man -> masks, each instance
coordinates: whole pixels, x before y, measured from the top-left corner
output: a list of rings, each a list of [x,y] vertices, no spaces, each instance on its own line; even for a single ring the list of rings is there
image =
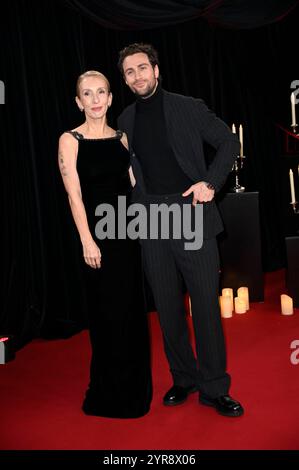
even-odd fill
[[[212,113],[201,100],[167,92],[161,88],[157,51],[149,44],[131,44],[120,52],[118,65],[126,83],[135,95],[137,101],[125,109],[119,118],[118,125],[127,134],[131,156],[132,167],[136,182],[133,192],[135,200],[148,207],[153,203],[203,205],[203,244],[199,250],[185,250],[184,240],[170,239],[147,239],[141,240],[145,271],[151,286],[163,334],[165,351],[173,378],[173,385],[163,398],[164,405],[177,405],[184,402],[189,394],[199,389],[199,403],[213,407],[222,415],[234,417],[241,416],[244,411],[240,403],[229,396],[230,378],[226,371],[226,355],[218,299],[219,275],[219,260],[216,235],[223,230],[222,222],[214,201],[214,196],[224,183],[239,151],[239,143],[236,137],[225,124]],[[189,341],[182,285],[184,281],[191,298],[193,324],[195,333],[197,361]],[[203,151],[203,140],[216,148],[216,156],[207,168]]]

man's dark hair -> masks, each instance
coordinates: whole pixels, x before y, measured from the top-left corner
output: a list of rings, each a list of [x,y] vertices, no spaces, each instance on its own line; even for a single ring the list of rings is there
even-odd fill
[[[140,43],[134,43],[122,49],[119,54],[118,67],[121,73],[123,74],[123,62],[126,57],[137,53],[145,53],[148,57],[149,61],[154,69],[155,65],[159,65],[158,54],[157,52],[152,45],[148,44]]]

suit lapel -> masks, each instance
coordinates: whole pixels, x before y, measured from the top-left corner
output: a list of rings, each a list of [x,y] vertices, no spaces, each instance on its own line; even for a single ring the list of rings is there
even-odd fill
[[[163,102],[164,114],[166,125],[168,139],[173,151],[177,161],[184,173],[192,180],[194,180],[194,169],[186,157],[187,146],[184,142],[185,133],[181,133],[184,129],[182,121],[182,117],[179,112],[180,110],[177,105],[175,107],[171,93],[163,90]]]

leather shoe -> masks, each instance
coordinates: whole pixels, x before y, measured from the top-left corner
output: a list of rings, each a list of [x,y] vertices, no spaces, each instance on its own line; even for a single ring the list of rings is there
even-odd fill
[[[238,417],[244,414],[244,410],[241,404],[237,401],[233,399],[228,395],[224,395],[216,398],[211,398],[203,394],[201,394],[199,399],[200,403],[207,406],[214,407],[218,413],[224,416],[233,417]]]
[[[193,385],[186,387],[181,386],[177,385],[174,385],[165,395],[163,399],[163,404],[167,406],[173,406],[178,405],[186,401],[190,393],[193,393],[197,391],[197,386]]]

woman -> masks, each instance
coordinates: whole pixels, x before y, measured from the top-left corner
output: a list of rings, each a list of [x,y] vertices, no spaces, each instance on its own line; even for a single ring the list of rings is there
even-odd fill
[[[128,239],[105,239],[98,241],[94,231],[99,218],[95,216],[95,209],[100,204],[110,204],[117,214],[118,195],[125,198],[128,206],[134,178],[131,170],[126,135],[109,127],[107,123],[106,113],[112,101],[109,82],[104,75],[96,71],[88,71],[78,77],[76,102],[79,108],[85,115],[85,122],[75,129],[64,133],[59,140],[59,165],[62,177],[68,196],[72,214],[82,243],[88,303],[89,328],[92,352],[89,386],[83,404],[85,414],[119,418],[131,418],[143,416],[149,410],[152,393],[149,352],[147,322],[143,292],[141,256],[139,242]]]

